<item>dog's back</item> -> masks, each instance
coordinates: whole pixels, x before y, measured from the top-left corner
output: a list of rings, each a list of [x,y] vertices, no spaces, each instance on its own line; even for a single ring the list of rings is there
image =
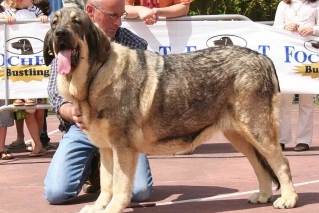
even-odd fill
[[[135,68],[123,72],[120,78],[123,83],[119,82],[109,85],[111,91],[117,89],[117,93],[110,97],[109,92],[107,98],[99,97],[103,104],[107,99],[111,106],[122,110],[106,114],[113,125],[120,126],[126,124],[126,131],[134,135],[137,128],[142,128],[145,138],[140,138],[136,141],[144,141],[169,144],[169,142],[178,140],[190,144],[195,141],[194,147],[198,145],[195,138],[209,127],[222,131],[232,128],[239,129],[240,122],[250,119],[254,119],[267,110],[267,116],[275,116],[271,113],[277,109],[277,98],[279,91],[279,85],[274,66],[268,57],[246,48],[235,46],[218,46],[189,53],[161,56],[149,52],[130,50],[129,56],[134,53],[137,58],[133,60],[127,60],[127,63],[134,63],[134,65],[120,65],[124,67],[131,66]],[[144,146],[143,152],[157,154],[150,150],[146,150],[148,146]],[[168,149],[166,154],[173,154],[176,150]],[[158,153],[165,154],[157,149]],[[91,106],[98,103],[94,101]],[[125,105],[114,105],[125,103]],[[120,99],[122,103],[116,101]]]

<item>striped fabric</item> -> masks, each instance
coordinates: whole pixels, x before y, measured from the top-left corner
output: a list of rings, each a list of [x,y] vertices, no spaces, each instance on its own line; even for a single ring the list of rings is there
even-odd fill
[[[21,9],[14,8],[10,8],[5,5],[3,1],[1,4],[1,6],[2,6],[4,10],[5,11],[0,14],[6,14],[14,17],[16,16],[16,12]],[[24,9],[31,11],[30,12],[35,14],[36,18],[37,17],[44,15],[40,8],[39,8],[32,4],[28,7]]]

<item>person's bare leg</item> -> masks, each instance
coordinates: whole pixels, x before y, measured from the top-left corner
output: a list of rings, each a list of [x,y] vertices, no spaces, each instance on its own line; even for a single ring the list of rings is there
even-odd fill
[[[42,109],[37,109],[34,114],[35,114],[35,118],[38,126],[39,136],[41,135],[42,130],[44,123],[44,110]]]
[[[7,131],[7,127],[0,127],[0,152],[5,151],[5,142]]]
[[[27,127],[31,136],[33,140],[33,145],[32,143],[33,150],[30,155],[35,154],[37,154],[41,152],[45,152],[45,150],[42,146],[42,144],[40,140],[40,133],[39,128],[40,130],[38,123],[36,119],[36,112],[32,113],[29,113],[28,111],[28,115],[26,119],[25,119]],[[42,117],[43,119],[43,116]]]
[[[8,160],[13,158],[13,157],[7,150],[6,152],[5,141],[7,133],[7,127],[0,127],[0,154],[1,152],[0,157],[0,159],[3,160]]]
[[[16,141],[23,142],[24,142],[24,120],[15,120],[16,129],[17,135]]]

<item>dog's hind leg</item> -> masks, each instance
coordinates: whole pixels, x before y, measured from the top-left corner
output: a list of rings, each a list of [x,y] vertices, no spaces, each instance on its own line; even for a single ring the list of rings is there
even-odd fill
[[[269,174],[275,183],[281,186],[281,196],[273,204],[275,208],[292,208],[296,206],[298,201],[298,196],[293,185],[288,159],[283,154],[278,139],[278,121],[276,107],[274,102],[269,103],[267,99],[261,99],[253,105],[251,104],[243,104],[238,107],[237,110],[239,120],[238,124],[239,132],[254,148],[256,156],[263,167]]]
[[[95,205],[87,205],[79,212],[82,213],[86,213],[104,210],[107,205],[108,205],[112,198],[112,186],[113,180],[112,182],[113,176],[113,153],[111,149],[107,148],[101,148],[99,149],[100,153],[100,159],[101,163],[100,170],[100,178],[101,192],[98,198],[94,204]]]
[[[245,155],[252,166],[259,182],[259,192],[255,193],[249,197],[248,202],[255,203],[265,203],[269,202],[272,198],[272,182],[271,178],[269,174],[263,167],[257,157],[255,153],[254,148],[242,135],[237,132],[233,130],[229,130],[223,132],[225,136],[232,144],[236,149]]]

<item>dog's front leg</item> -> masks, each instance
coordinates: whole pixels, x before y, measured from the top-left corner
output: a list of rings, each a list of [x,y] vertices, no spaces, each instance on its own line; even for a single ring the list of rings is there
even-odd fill
[[[103,212],[104,213],[120,213],[124,211],[124,210],[129,204],[131,200],[135,172],[139,153],[135,149],[125,146],[119,146],[113,148],[113,163],[114,161],[113,168],[113,196],[111,202],[107,206]]]
[[[100,170],[100,176],[101,192],[99,196],[94,205],[88,205],[83,208],[80,212],[81,213],[90,213],[104,210],[107,205],[108,205],[112,198],[112,194],[113,170],[113,153],[111,149],[105,148],[100,148],[100,157],[101,161]]]

